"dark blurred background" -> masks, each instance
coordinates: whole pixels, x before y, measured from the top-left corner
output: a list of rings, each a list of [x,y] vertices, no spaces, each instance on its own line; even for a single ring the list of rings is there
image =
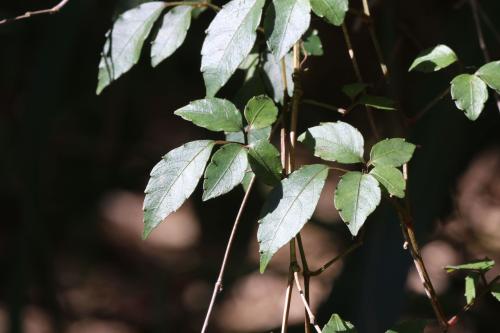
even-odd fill
[[[141,241],[143,191],[151,168],[165,153],[187,141],[215,136],[173,115],[174,110],[204,96],[199,54],[206,27],[214,15],[208,10],[193,22],[184,46],[154,70],[145,55],[140,63],[97,97],[95,93],[98,64],[106,32],[118,14],[142,2],[130,0],[73,0],[59,13],[0,26],[0,202],[2,214],[0,226],[0,332],[69,332],[74,333],[199,332],[225,247],[226,240],[243,193],[242,188],[201,205],[200,189],[145,242]],[[449,317],[464,305],[463,274],[446,275],[441,267],[487,256],[500,262],[500,114],[491,97],[481,117],[473,124],[456,108],[448,95],[417,123],[404,129],[400,125],[400,113],[376,112],[377,123],[384,137],[407,135],[420,146],[410,167],[410,191],[417,233],[433,281]],[[468,1],[410,1],[380,0],[371,2],[376,28],[393,75],[389,89],[380,83],[380,74],[366,25],[352,14],[346,20],[366,80],[375,84],[378,93],[400,100],[400,111],[411,117],[443,90],[461,69],[457,64],[434,74],[408,73],[407,68],[420,50],[442,43],[450,46],[459,55],[464,71],[471,72],[484,63],[479,47]],[[323,325],[334,311],[355,324],[360,332],[382,332],[396,322],[407,317],[432,318],[433,314],[408,254],[404,249],[399,224],[390,205],[385,202],[367,222],[364,246],[311,282],[312,307]],[[261,187],[252,196],[229,263],[223,294],[219,298],[212,323],[211,332],[276,332],[280,322],[289,257],[280,251],[264,276],[259,274],[255,223],[267,188]],[[304,83],[305,97],[345,107],[349,102],[340,92],[340,86],[355,81],[340,28],[332,27],[315,18],[313,22],[323,42],[325,56],[309,58]],[[313,219],[302,233],[311,266],[318,267],[353,242],[333,207],[332,198],[338,175],[330,176]],[[499,303],[487,295],[451,332],[498,332]],[[483,19],[489,17],[491,25],[482,24],[493,59],[499,60],[500,1],[480,0]],[[1,0],[0,19],[55,5],[57,1]],[[300,115],[301,131],[320,122],[341,119],[337,113],[304,105]],[[346,119],[365,133],[368,148],[373,142],[363,109],[355,109]],[[292,332],[302,331],[303,309],[295,297],[291,314]],[[240,73],[221,91],[221,96],[232,98],[243,80]],[[301,148],[298,160],[308,164],[312,156]],[[499,265],[487,274],[490,279],[500,273]],[[361,1],[351,0],[351,7],[359,9]]]

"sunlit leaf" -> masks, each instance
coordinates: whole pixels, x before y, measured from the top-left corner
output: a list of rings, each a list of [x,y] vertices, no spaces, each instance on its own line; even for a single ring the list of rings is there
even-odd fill
[[[443,44],[425,50],[420,53],[410,66],[409,71],[415,70],[423,72],[432,72],[440,70],[452,64],[457,61],[457,57],[455,53],[452,49],[445,45],[441,45]]]
[[[462,74],[455,77],[451,82],[451,95],[458,109],[464,111],[467,118],[473,121],[477,119],[481,113],[488,98],[488,92],[486,84],[477,76],[469,74]]]
[[[310,0],[313,12],[320,17],[324,17],[326,21],[334,25],[339,26],[344,22],[345,15],[348,10],[349,0]]]
[[[278,114],[278,110],[276,106],[272,100],[268,97],[264,95],[256,96],[249,100],[245,108],[244,113],[246,119],[248,124],[249,128],[256,129],[260,129],[272,125],[276,120]]]
[[[219,90],[229,79],[251,51],[256,39],[256,30],[260,22],[264,0],[232,0],[223,6],[211,23],[207,30],[207,35],[203,44],[201,53],[202,57],[201,69],[205,83],[207,96],[214,96]]]
[[[146,238],[153,229],[169,215],[177,210],[192,193],[195,189],[199,180],[202,175],[214,145],[214,141],[208,140],[200,140],[187,143],[167,153],[157,165],[151,171],[150,178],[145,191],[144,210],[144,228],[143,237]]]
[[[213,156],[205,172],[205,177],[203,185],[203,193],[202,200],[206,201],[212,198],[225,194],[241,183],[245,175],[248,163],[246,150],[241,144],[231,143],[222,146]]]
[[[274,188],[268,196],[261,213],[259,221],[259,226],[257,235],[260,246],[260,271],[263,272],[274,254],[283,246],[289,242],[302,228],[312,215],[315,209],[328,174],[328,167],[316,164],[317,165],[307,165],[296,171]]]
[[[449,273],[451,273],[459,270],[462,271],[478,271],[485,272],[489,270],[494,266],[495,262],[496,261],[486,258],[484,258],[486,259],[473,261],[465,264],[457,265],[450,265],[445,267],[445,270]]]
[[[337,314],[333,314],[326,325],[322,328],[322,333],[336,333],[340,332],[351,333],[357,333],[357,331],[351,323],[347,321],[345,321]]]
[[[495,90],[500,94],[500,61],[495,61],[486,64],[479,68],[479,70],[475,74],[480,77],[489,87]]]
[[[107,39],[102,52],[102,57],[99,64],[98,83],[96,93],[100,94],[105,87],[128,71],[139,60],[142,48],[145,40],[149,34],[154,23],[160,15],[164,7],[164,2],[155,1],[142,4],[135,8],[127,11],[120,15],[114,24],[112,29],[105,35]]]
[[[370,171],[370,174],[374,176],[380,184],[382,184],[389,194],[400,198],[404,198],[405,194],[406,183],[404,179],[403,175],[400,170],[392,166],[381,165],[377,166]]]
[[[473,276],[466,276],[465,279],[465,291],[464,295],[466,298],[467,305],[468,304],[470,304],[476,297],[475,280]]]
[[[373,146],[370,153],[370,159],[369,164],[376,165],[376,166],[381,165],[398,167],[406,163],[411,159],[416,148],[414,144],[407,142],[402,138],[393,138],[391,139],[387,139],[380,141]]]
[[[267,77],[268,84],[271,88],[273,92],[273,98],[277,103],[283,104],[284,98],[285,83],[283,79],[281,61],[276,59],[272,54],[268,53],[265,57],[265,61],[263,65],[264,71]],[[287,95],[292,96],[294,84],[292,79],[293,69],[293,57],[289,52],[284,58],[285,65],[286,81]]]
[[[348,227],[352,235],[356,236],[368,217],[376,208],[380,202],[381,196],[381,192],[377,180],[371,175],[358,172],[348,172],[341,177],[334,195],[334,202],[335,206],[339,212],[342,219]]]

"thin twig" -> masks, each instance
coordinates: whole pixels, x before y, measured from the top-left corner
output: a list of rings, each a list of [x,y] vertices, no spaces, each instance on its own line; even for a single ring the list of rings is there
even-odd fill
[[[8,24],[17,21],[30,18],[34,16],[50,14],[54,14],[60,11],[69,1],[70,0],[63,0],[51,8],[47,9],[33,11],[29,11],[19,16],[11,18],[7,18],[2,20],[0,20],[0,25],[4,24]]]
[[[293,289],[293,279],[289,278],[286,291],[285,294],[285,299],[283,311],[282,324],[281,329],[281,333],[286,333],[288,328],[288,323],[289,313],[291,301],[291,297]]]
[[[354,69],[355,74],[359,83],[363,83],[363,78],[361,74],[359,66],[357,61],[349,34],[349,33],[344,22],[341,27],[343,32],[344,38],[348,49],[348,53],[352,64]],[[365,105],[365,107],[370,126],[375,138],[380,138],[379,132],[378,132],[372,112],[371,108]]]
[[[477,3],[477,7],[482,20],[483,20],[486,25],[490,30],[498,43],[500,44],[500,34],[495,26],[487,14],[483,9],[480,3],[478,1]]]
[[[447,88],[434,98],[423,108],[419,111],[412,117],[407,120],[408,124],[410,124],[410,125],[415,123],[419,120],[425,115],[434,107],[446,96],[449,94],[451,88],[447,86]]]
[[[315,317],[311,310],[308,302],[306,298],[303,290],[300,284],[299,277],[297,272],[294,272],[294,279],[302,301],[304,305],[304,307],[307,313],[309,318],[309,322],[315,329],[318,333],[321,333],[321,328],[317,325],[315,321]]]
[[[491,61],[491,58],[486,44],[481,26],[478,11],[478,7],[477,0],[469,0],[469,2],[472,12],[479,45],[483,54],[484,59],[487,63]],[[500,113],[500,98],[495,92],[495,98],[498,109]]]
[[[226,248],[218,277],[216,282],[214,288],[211,299],[205,318],[201,333],[205,332],[207,328],[216,298],[219,292],[221,292],[223,287],[223,278],[228,259],[232,246],[241,217],[246,206],[248,201],[249,196],[253,188],[255,181],[255,176],[253,176],[250,182],[239,209],[236,217],[234,223]]]
[[[371,17],[370,11],[368,3],[368,0],[362,0],[363,7],[363,11],[364,15],[370,18],[368,27],[370,36],[375,49],[379,64],[381,70],[384,78],[387,82],[389,78],[388,66],[387,67],[379,41],[376,35],[375,29],[373,24],[373,20]]]
[[[340,259],[342,259],[361,246],[363,243],[362,239],[358,239],[356,242],[351,245],[342,253],[330,260],[319,268],[319,269],[312,271],[311,270],[309,274],[312,276],[316,276],[319,275]]]
[[[302,103],[306,104],[320,107],[325,109],[334,111],[340,113],[341,115],[345,115],[347,111],[346,109],[337,107],[329,104],[324,103],[310,99],[302,99]]]

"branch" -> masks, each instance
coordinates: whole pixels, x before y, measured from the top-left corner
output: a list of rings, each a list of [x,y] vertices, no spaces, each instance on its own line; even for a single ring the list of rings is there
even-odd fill
[[[17,21],[30,18],[34,16],[49,14],[54,14],[60,11],[69,1],[70,0],[62,0],[56,5],[51,8],[47,9],[40,10],[34,11],[29,11],[19,16],[11,18],[7,18],[2,20],[0,20],[0,25],[4,24],[8,24]]]
[[[419,111],[412,117],[408,119],[407,120],[408,124],[412,125],[422,118],[429,111],[434,107],[449,93],[451,88],[449,86],[427,104],[426,106]]]
[[[306,104],[320,107],[325,109],[334,111],[340,113],[341,115],[345,115],[347,112],[347,110],[343,108],[341,108],[328,104],[317,101],[310,99],[302,99],[302,103]]]
[[[368,3],[368,0],[363,0],[363,14],[369,18],[369,23],[368,27],[370,36],[375,49],[379,64],[382,73],[385,80],[388,81],[389,75],[388,68],[384,59],[383,53],[374,28],[373,24],[373,20],[372,20]]]
[[[319,268],[319,269],[310,272],[311,277],[312,276],[316,276],[321,274],[322,273],[332,265],[339,260],[347,256],[348,255],[363,244],[363,240],[359,238],[356,242],[351,245],[342,253],[330,260]]]
[[[291,301],[291,297],[293,289],[293,282],[292,278],[289,277],[289,278],[285,295],[285,299],[283,313],[282,324],[281,329],[281,333],[286,333],[288,328],[288,323],[289,313]]]
[[[253,186],[255,182],[255,176],[253,176],[250,182],[239,209],[236,217],[234,223],[226,248],[219,274],[216,282],[214,288],[209,306],[206,315],[203,326],[201,332],[202,333],[206,331],[210,318],[218,293],[222,291],[223,285],[223,277],[229,256],[235,236],[237,228],[241,219],[242,214],[247,204],[249,196],[252,190]]]
[[[306,312],[307,313],[309,318],[309,322],[315,329],[318,333],[322,333],[320,328],[315,322],[315,317],[311,310],[302,288],[300,284],[299,278],[297,272],[294,272],[294,279],[301,298],[305,308]]]

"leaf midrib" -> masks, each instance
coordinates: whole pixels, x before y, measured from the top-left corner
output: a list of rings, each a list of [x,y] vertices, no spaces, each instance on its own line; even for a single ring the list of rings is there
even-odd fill
[[[229,163],[228,162],[227,166],[223,172],[220,176],[216,181],[214,185],[212,186],[210,191],[207,194],[207,198],[210,198],[210,195],[214,190],[222,179],[233,164],[236,159],[242,151],[242,149],[240,149],[233,157]]]

